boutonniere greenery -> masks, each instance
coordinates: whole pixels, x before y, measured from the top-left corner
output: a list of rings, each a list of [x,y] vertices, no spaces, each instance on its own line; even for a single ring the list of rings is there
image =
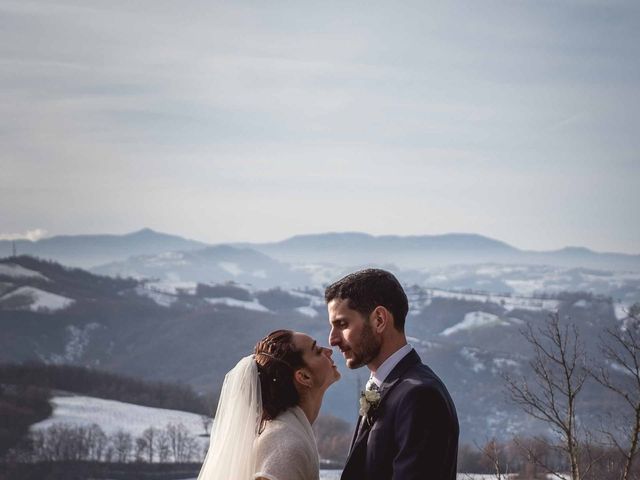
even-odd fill
[[[368,416],[370,411],[375,410],[379,404],[381,396],[379,391],[366,390],[361,392],[361,395],[359,401],[359,414],[364,417]]]

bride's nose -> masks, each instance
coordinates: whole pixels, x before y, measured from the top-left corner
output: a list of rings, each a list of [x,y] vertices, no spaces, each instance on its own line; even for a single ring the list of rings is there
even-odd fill
[[[329,357],[331,357],[333,353],[333,351],[332,349],[327,347],[323,347],[324,351],[325,354]]]

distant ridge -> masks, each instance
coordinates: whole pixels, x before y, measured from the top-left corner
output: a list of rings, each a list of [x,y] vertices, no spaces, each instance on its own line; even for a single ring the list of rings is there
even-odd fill
[[[640,255],[631,255],[619,253],[603,253],[595,252],[584,247],[568,247],[553,251],[531,251],[521,250],[501,241],[477,234],[463,233],[454,233],[438,235],[404,236],[386,235],[376,236],[355,232],[333,232],[324,234],[298,235],[278,242],[262,243],[243,243],[234,245],[252,248],[282,261],[298,263],[320,262],[343,265],[392,264],[402,268],[432,268],[446,265],[490,263],[513,264],[552,265],[568,267],[600,268],[619,270],[640,270]]]
[[[571,246],[551,251],[538,251],[522,250],[496,239],[473,233],[453,233],[438,235],[414,235],[410,236],[388,235],[376,236],[360,232],[338,232],[298,235],[276,242],[250,243],[228,243],[213,245],[145,228],[138,231],[122,235],[107,234],[99,235],[61,235],[35,241],[23,240],[15,241],[18,253],[57,261],[67,265],[90,268],[121,262],[134,257],[159,255],[169,252],[192,252],[210,247],[230,246],[236,248],[247,248],[263,254],[279,262],[302,264],[330,264],[347,268],[370,265],[387,265],[405,269],[426,269],[450,265],[490,263],[508,264],[549,265],[576,268],[591,268],[635,271],[640,270],[640,255],[606,252],[596,252],[584,247]],[[0,241],[0,257],[10,256],[12,252],[12,241]]]
[[[15,241],[16,248],[19,254],[25,254],[58,261],[64,264],[86,268],[128,258],[135,255],[163,253],[169,251],[187,251],[205,247],[207,244],[183,238],[179,236],[157,232],[147,227],[137,231],[123,235],[109,234],[75,235],[62,235],[45,238],[36,241],[22,240]],[[0,242],[0,257],[10,256],[12,252],[12,241],[4,240]]]

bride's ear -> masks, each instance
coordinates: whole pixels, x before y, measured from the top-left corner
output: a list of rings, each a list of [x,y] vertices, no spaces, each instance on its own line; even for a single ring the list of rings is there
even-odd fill
[[[312,387],[313,383],[310,373],[305,368],[301,368],[294,372],[294,380],[300,385],[308,388]]]

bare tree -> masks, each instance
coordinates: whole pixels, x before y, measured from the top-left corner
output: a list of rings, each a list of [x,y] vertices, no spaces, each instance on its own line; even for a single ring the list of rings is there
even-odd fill
[[[580,448],[576,418],[576,398],[580,392],[588,375],[585,366],[585,355],[584,348],[575,325],[561,325],[559,313],[552,313],[542,328],[534,329],[529,323],[522,333],[527,342],[533,347],[533,358],[529,363],[533,373],[530,379],[524,377],[517,379],[509,375],[504,375],[508,391],[512,400],[531,416],[546,423],[562,439],[559,446],[568,460],[572,480],[581,480],[580,461]],[[544,464],[538,458],[537,462],[551,473],[563,478],[562,474],[550,465]]]
[[[88,460],[101,461],[102,459],[107,442],[107,437],[106,435],[99,425],[94,423],[87,429],[86,436],[88,451]]]
[[[145,449],[148,456],[147,459],[149,463],[153,463],[154,454],[157,447],[156,444],[156,439],[158,431],[154,427],[149,427],[142,432],[142,437],[146,443],[146,447]]]
[[[601,340],[601,351],[606,364],[598,369],[591,372],[594,379],[599,383],[622,399],[624,403],[629,409],[629,415],[621,415],[625,423],[617,426],[610,424],[604,431],[613,447],[624,457],[624,464],[620,473],[620,480],[631,480],[632,476],[632,468],[638,455],[640,436],[640,304],[635,304],[627,312],[628,316],[621,329],[607,329]],[[620,374],[615,376],[611,374],[611,369],[617,370]]]
[[[169,423],[166,428],[169,439],[170,448],[173,455],[174,462],[182,462],[186,461],[187,456],[189,453],[188,451],[190,434],[186,428],[182,423],[176,424]]]
[[[123,463],[127,462],[133,448],[133,442],[131,434],[130,434],[121,430],[111,436],[111,441],[116,454],[117,461]]]
[[[203,415],[200,415],[201,421],[205,432],[205,436],[210,434],[210,430],[213,423],[213,418],[209,415],[201,414]]]
[[[166,430],[159,430],[156,436],[156,448],[158,455],[158,459],[160,463],[166,463],[169,459],[171,453],[170,446],[170,439],[168,434]]]
[[[505,446],[501,444],[494,438],[487,441],[484,446],[476,444],[476,448],[478,448],[482,454],[483,459],[482,463],[488,467],[495,475],[495,480],[506,480],[508,477],[508,471],[507,462],[505,454]]]
[[[145,457],[144,457],[148,447],[147,441],[142,437],[137,437],[135,440],[135,462],[143,462]]]

